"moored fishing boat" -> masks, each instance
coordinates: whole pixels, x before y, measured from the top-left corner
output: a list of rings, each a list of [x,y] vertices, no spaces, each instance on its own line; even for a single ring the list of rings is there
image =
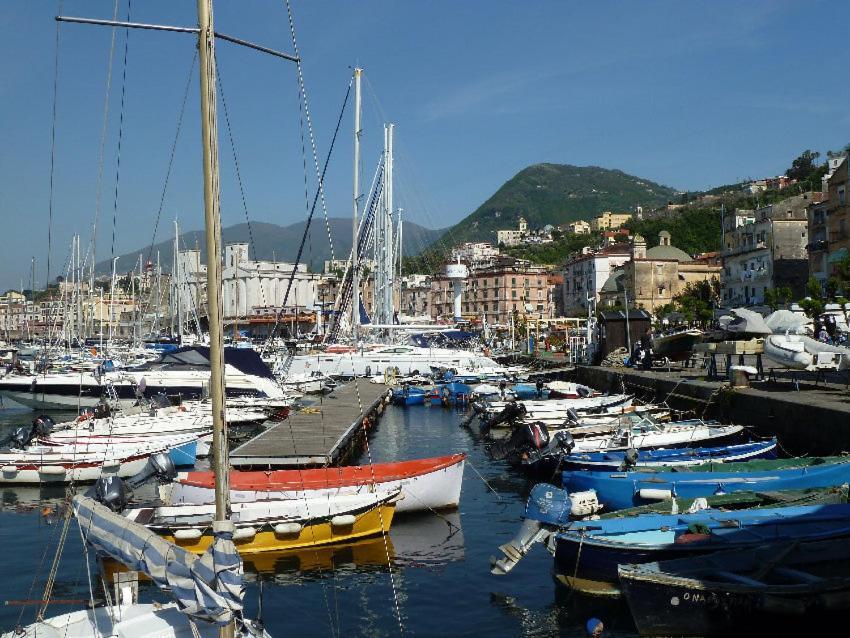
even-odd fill
[[[391,525],[399,492],[374,492],[303,499],[272,500],[232,503],[233,539],[240,552],[249,553],[306,548],[344,542],[387,533]],[[145,505],[134,505],[123,510],[122,514],[127,520],[144,525],[166,539],[191,552],[203,554],[213,543],[212,523],[215,511],[215,504]]]
[[[841,456],[749,461],[740,463],[709,464],[675,469],[649,468],[627,472],[591,471],[565,471],[562,475],[563,487],[571,492],[595,491],[600,502],[608,509],[621,509],[673,497],[693,498],[726,492],[780,490],[835,486],[850,482],[850,459]]]
[[[425,510],[435,510],[454,507],[459,505],[465,457],[463,453],[448,456],[369,465],[297,470],[259,471],[234,471],[230,472],[231,498],[234,502],[315,498],[367,493],[373,491],[389,492],[400,489],[400,497],[395,508],[397,513]],[[190,472],[179,475],[176,482],[162,487],[160,491],[164,502],[175,504],[184,503],[210,503],[213,497],[214,475],[210,472]]]
[[[653,358],[664,358],[670,361],[684,361],[691,357],[693,353],[694,346],[702,340],[702,331],[693,329],[689,329],[665,335],[660,335],[652,337]]]
[[[842,624],[850,607],[850,544],[843,539],[805,542],[783,540],[759,547],[713,553],[708,555],[640,564],[625,564],[618,567],[619,584],[641,636],[722,636],[747,634],[774,635],[829,633]]]
[[[564,456],[561,460],[561,466],[566,469],[621,470],[630,468],[697,465],[710,461],[724,463],[776,457],[777,439],[773,438],[769,440],[713,447],[699,447],[648,449],[609,450],[594,452],[573,452]]]
[[[559,581],[577,590],[594,595],[620,595],[617,568],[619,564],[634,564],[702,554],[739,547],[755,548],[778,539],[800,541],[847,537],[850,533],[850,504],[778,507],[730,512],[707,510],[675,515],[649,514],[636,517],[571,523],[568,528],[554,535],[555,572]]]

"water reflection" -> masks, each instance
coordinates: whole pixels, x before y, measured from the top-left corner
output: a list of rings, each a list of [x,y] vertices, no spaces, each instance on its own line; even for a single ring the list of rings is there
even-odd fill
[[[464,560],[464,539],[459,512],[440,512],[395,518],[389,535],[364,539],[348,543],[296,550],[243,554],[246,577],[250,582],[259,578],[282,584],[296,584],[323,578],[329,570],[337,574],[373,572],[378,573],[388,571],[389,566],[406,567],[441,568],[450,562]]]

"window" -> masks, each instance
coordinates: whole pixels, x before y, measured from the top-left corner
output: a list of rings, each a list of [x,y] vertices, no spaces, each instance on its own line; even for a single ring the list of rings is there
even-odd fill
[[[841,206],[845,206],[846,202],[845,186],[841,186],[840,188],[839,186],[837,193],[838,193],[839,205]]]
[[[516,290],[512,290],[512,298],[515,299],[517,298],[517,294]]]
[[[515,286],[516,284],[516,279],[514,276],[511,280],[512,285]]]

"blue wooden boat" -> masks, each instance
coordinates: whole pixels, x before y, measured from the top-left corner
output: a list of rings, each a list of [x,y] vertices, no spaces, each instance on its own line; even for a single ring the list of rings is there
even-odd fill
[[[720,550],[749,547],[753,548],[781,540],[788,542],[845,538],[850,536],[850,504],[835,505],[791,506],[730,512],[707,510],[675,515],[651,514],[637,517],[574,522],[563,531],[555,534],[555,572],[559,581],[579,591],[597,595],[620,595],[617,568],[619,564],[636,564],[704,554]]]
[[[393,390],[393,403],[397,405],[409,406],[414,405],[424,405],[426,397],[431,389],[414,386],[406,385],[401,388],[397,388]]]
[[[560,466],[566,469],[609,470],[666,466],[676,467],[702,464],[711,461],[723,463],[746,461],[756,459],[776,459],[777,438],[741,444],[712,447],[671,448],[651,449],[623,450],[577,453],[573,453],[563,456]]]
[[[619,565],[618,572],[620,585],[639,633],[643,636],[832,635],[843,623],[850,608],[850,543],[841,539],[798,543],[784,541],[759,547],[719,552],[697,557],[635,565]]]
[[[194,467],[196,462],[198,440],[196,439],[170,449],[169,452],[170,457],[176,467]]]
[[[608,510],[622,509],[676,496],[684,498],[694,498],[737,491],[774,491],[826,487],[850,483],[850,457],[759,460],[740,463],[720,463],[678,468],[646,468],[641,470],[625,472],[597,471],[566,471],[562,473],[563,487],[571,492],[595,491],[599,501]]]
[[[603,512],[593,520],[605,521],[609,519],[643,520],[652,515],[670,515],[681,512],[690,513],[709,510],[730,517],[735,511],[839,504],[848,505],[848,484],[837,487],[817,488],[771,492],[737,492],[694,499],[681,498],[659,501],[647,505],[606,513],[600,506],[593,491],[569,493],[551,484],[539,483],[533,487],[527,501],[522,524],[512,540],[500,546],[501,557],[491,559],[491,573],[498,575],[508,574],[537,542],[552,550],[555,546],[554,537],[558,532],[571,529],[574,519],[582,519]],[[678,519],[668,518],[667,523]]]
[[[539,389],[535,384],[523,383],[517,383],[511,388],[515,394],[516,398],[520,400],[529,399],[549,399],[549,390],[543,386]]]
[[[472,386],[455,381],[439,384],[438,386],[441,399],[444,404],[450,404],[468,401],[473,391]]]

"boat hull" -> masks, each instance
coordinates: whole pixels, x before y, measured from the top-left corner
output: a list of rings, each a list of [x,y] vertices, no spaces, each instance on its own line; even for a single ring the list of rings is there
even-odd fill
[[[562,479],[565,490],[578,492],[595,489],[599,500],[609,510],[623,509],[652,502],[654,499],[645,497],[649,493],[641,490],[653,490],[653,494],[672,492],[683,498],[694,498],[739,491],[773,491],[828,487],[850,482],[850,463],[845,461],[805,467],[752,472],[685,472],[679,473],[657,472],[626,472],[580,471],[564,472]]]
[[[354,524],[343,528],[334,527],[329,521],[322,521],[303,526],[299,533],[289,535],[276,533],[274,529],[267,527],[260,530],[249,539],[240,539],[234,536],[234,542],[240,554],[251,554],[271,551],[294,550],[349,542],[358,539],[388,533],[396,510],[393,503],[378,506],[356,515]],[[160,534],[167,540],[188,551],[201,555],[212,545],[214,538],[212,532],[208,531],[195,540],[181,540],[167,533]]]
[[[273,472],[231,472],[231,501],[235,503],[269,500],[286,500],[322,497],[329,498],[340,495],[363,494],[376,491],[389,492],[401,490],[401,497],[396,506],[397,513],[453,508],[458,506],[461,492],[465,455],[457,455],[404,462],[309,470],[285,470]],[[197,504],[214,502],[213,479],[211,472],[192,472],[166,488],[170,491],[163,495],[172,504],[186,503]]]

